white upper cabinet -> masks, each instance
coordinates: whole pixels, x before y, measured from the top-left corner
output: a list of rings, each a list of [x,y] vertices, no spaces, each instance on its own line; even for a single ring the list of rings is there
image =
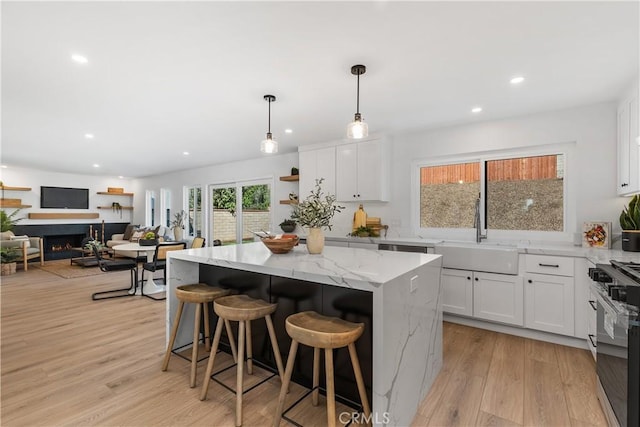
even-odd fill
[[[637,80],[632,88],[627,92],[618,106],[617,115],[617,138],[618,170],[617,191],[618,195],[626,195],[640,192],[640,152],[639,148],[640,140],[640,129],[639,125],[640,113],[638,106],[639,89]]]
[[[390,162],[389,143],[381,138],[353,143],[342,144],[336,147],[336,193],[338,201],[388,201],[390,184],[389,169]]]
[[[325,194],[336,194],[336,157],[335,159],[336,147],[328,147],[308,150],[299,152],[299,171],[300,176],[299,185],[299,200],[301,201],[305,199],[315,187],[316,179],[323,178],[322,189]]]

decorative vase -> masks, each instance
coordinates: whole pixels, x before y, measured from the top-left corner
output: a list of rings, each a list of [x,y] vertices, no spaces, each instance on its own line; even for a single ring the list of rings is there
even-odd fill
[[[180,227],[174,227],[173,231],[174,233],[174,240],[177,241],[181,241],[183,238],[183,229]]]
[[[323,250],[325,241],[325,237],[323,233],[321,228],[309,228],[309,234],[306,240],[307,249],[310,254],[321,254]]]
[[[640,252],[640,230],[622,230],[622,251]]]

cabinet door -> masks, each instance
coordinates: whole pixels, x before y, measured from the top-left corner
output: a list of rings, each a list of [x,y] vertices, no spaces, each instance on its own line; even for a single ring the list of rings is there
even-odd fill
[[[595,360],[597,357],[597,353],[596,349],[597,345],[597,306],[596,297],[590,289],[589,294],[590,297],[588,301],[587,314],[588,319],[587,323],[588,331],[587,340],[588,346]]]
[[[356,143],[339,146],[336,149],[336,195],[338,201],[358,201],[358,189],[357,185],[358,177],[357,173],[358,165],[358,148]]]
[[[314,188],[317,179],[323,178],[322,189],[325,194],[335,194],[336,170],[335,147],[330,147],[321,149],[299,152],[299,158],[300,179],[299,184],[299,196],[300,200],[305,199]]]
[[[523,285],[521,276],[517,276],[489,273],[474,272],[473,279],[473,314],[477,318],[500,322],[519,326],[523,326]]]
[[[473,316],[473,292],[472,277],[473,273],[471,271],[457,270],[443,268],[441,271],[441,281],[443,296],[443,311],[449,313],[469,316]]]
[[[640,152],[638,144],[640,143],[639,115],[638,100],[639,96],[637,86],[635,86],[624,100],[618,105],[617,120],[618,180],[617,191],[619,195],[626,195],[636,193],[640,190]]]
[[[525,326],[528,328],[565,335],[574,336],[574,278],[537,274],[527,274],[525,286]]]
[[[383,200],[382,195],[382,185],[381,181],[382,173],[380,166],[383,163],[381,141],[368,141],[357,144],[357,200],[367,201],[378,200]]]

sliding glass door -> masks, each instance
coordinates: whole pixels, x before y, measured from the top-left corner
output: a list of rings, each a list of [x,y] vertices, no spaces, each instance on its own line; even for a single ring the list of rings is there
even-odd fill
[[[245,243],[254,241],[254,235],[251,231],[269,231],[271,226],[271,180],[261,180],[257,181],[250,181],[210,185],[210,240],[220,240],[223,245],[228,244]]]

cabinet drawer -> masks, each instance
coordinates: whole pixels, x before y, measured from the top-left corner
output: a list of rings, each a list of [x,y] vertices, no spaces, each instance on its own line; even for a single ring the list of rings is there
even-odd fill
[[[525,267],[527,272],[572,277],[574,276],[574,259],[569,257],[561,257],[541,255],[525,255]]]

